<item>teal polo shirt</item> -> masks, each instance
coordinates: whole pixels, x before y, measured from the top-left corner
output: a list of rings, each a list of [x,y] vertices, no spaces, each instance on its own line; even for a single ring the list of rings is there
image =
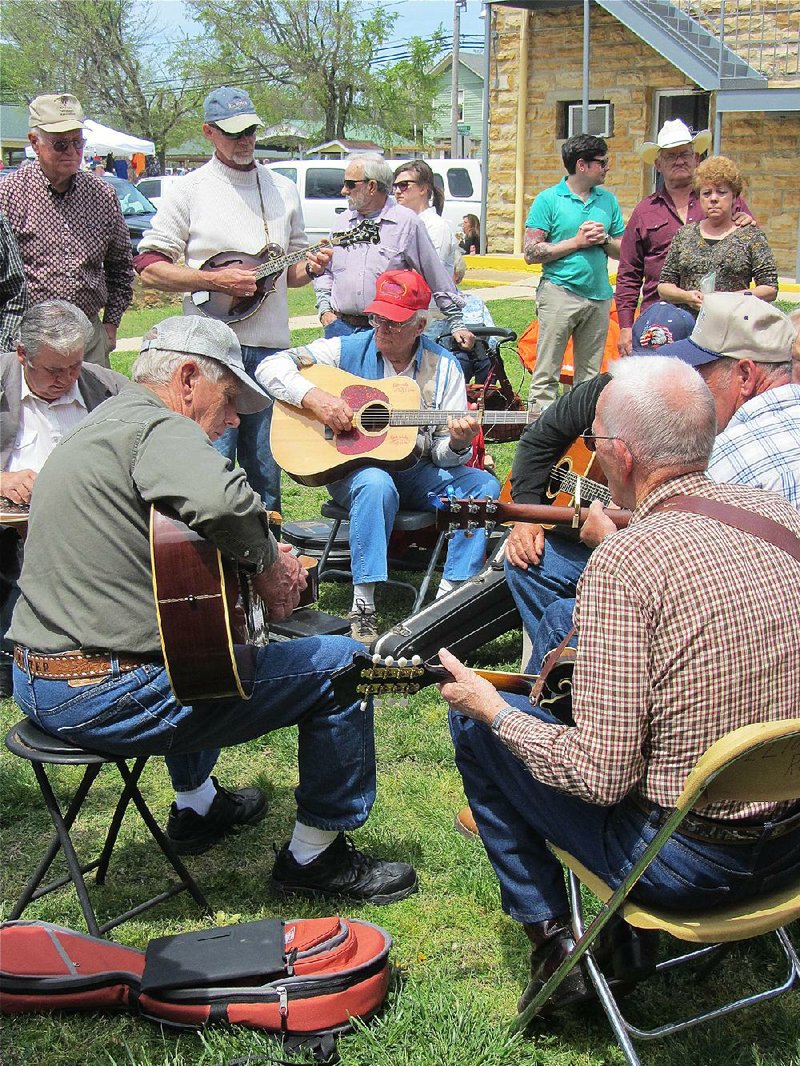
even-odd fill
[[[526,222],[526,227],[544,231],[547,243],[557,243],[574,237],[582,223],[588,220],[601,222],[611,237],[620,237],[624,231],[624,222],[616,197],[602,186],[593,188],[585,202],[571,191],[565,177],[556,185],[545,190],[538,195],[531,206]],[[608,299],[614,294],[608,278],[607,255],[602,247],[596,246],[573,252],[542,267],[543,276],[553,283],[587,299],[600,300]]]

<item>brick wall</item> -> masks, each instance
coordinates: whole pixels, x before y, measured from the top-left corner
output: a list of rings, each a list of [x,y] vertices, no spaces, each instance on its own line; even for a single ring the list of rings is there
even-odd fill
[[[692,82],[605,11],[591,7],[590,99],[610,101],[614,108],[613,133],[608,139],[612,167],[606,185],[617,196],[626,220],[636,203],[651,191],[652,169],[643,165],[635,150],[652,136],[657,90],[675,91],[692,87]],[[525,149],[524,214],[537,193],[563,176],[557,125],[560,101],[580,100],[582,89],[582,8],[532,11],[530,15]],[[747,195],[755,214],[764,225],[777,257],[780,274],[795,276],[800,191],[789,170],[800,156],[800,114],[782,117],[759,114],[723,117],[722,151],[735,158],[749,182]],[[513,251],[517,102],[520,89],[519,34],[523,13],[518,9],[494,7],[496,32],[490,79],[490,127],[489,194],[487,229],[490,252],[500,253]]]

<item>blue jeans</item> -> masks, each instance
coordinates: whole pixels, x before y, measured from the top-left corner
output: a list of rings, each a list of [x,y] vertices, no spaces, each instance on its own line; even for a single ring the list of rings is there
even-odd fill
[[[657,831],[662,809],[655,806],[648,815],[626,800],[609,807],[598,806],[540,783],[488,728],[451,710],[450,723],[458,769],[487,854],[499,880],[503,910],[517,921],[535,923],[565,915],[569,912],[563,868],[547,846],[546,840],[566,850],[613,888],[617,888]],[[750,843],[711,843],[675,834],[637,884],[631,896],[641,902],[679,910],[698,910],[731,904],[790,883],[800,872],[800,826],[776,839],[768,822],[759,839]],[[533,708],[525,697],[506,696],[507,703],[544,721],[561,724],[543,708]]]
[[[345,322],[338,318],[323,328],[323,335],[325,339],[347,336],[369,330],[371,326],[356,326]]]
[[[240,416],[240,426],[236,429],[230,428],[214,443],[215,448],[233,463],[237,461],[244,471],[251,487],[261,498],[267,510],[281,511],[280,477],[282,472],[272,456],[270,445],[270,432],[273,408],[271,404],[265,411]],[[280,350],[276,348],[242,345],[243,362],[248,373],[255,381],[255,370],[260,362]]]
[[[552,650],[557,648],[573,627],[574,598],[556,600],[546,608],[532,639],[532,651],[527,672],[537,673],[546,655]],[[577,647],[577,634],[573,633],[567,647]]]
[[[174,788],[182,792],[196,787],[206,779],[216,762],[220,748],[252,740],[281,727],[297,724],[299,784],[296,790],[297,816],[304,824],[330,830],[350,830],[364,824],[375,798],[375,764],[372,703],[338,706],[329,681],[331,672],[351,663],[354,653],[364,647],[345,637],[310,637],[257,648],[254,692],[249,701],[222,699],[180,706],[174,698],[164,666],[145,665],[89,685],[71,688],[67,681],[36,678],[14,665],[14,695],[23,712],[45,731],[82,746],[127,757],[141,754],[164,755]]]
[[[425,511],[435,511],[427,494],[445,495],[451,486],[458,497],[499,495],[499,484],[493,476],[485,471],[463,466],[444,469],[424,459],[408,470],[388,471],[374,467],[365,467],[326,487],[335,502],[349,510],[351,566],[354,584],[386,581],[388,575],[387,562],[388,543],[397,511],[401,508]],[[450,539],[443,576],[452,581],[462,581],[478,573],[484,564],[486,539],[484,530],[479,530],[469,537],[461,530]]]
[[[545,611],[550,605],[559,600],[574,597],[577,583],[589,557],[589,549],[583,545],[565,538],[547,534],[541,565],[522,570],[505,561],[505,573],[508,586],[520,614],[523,626],[533,641],[535,653],[539,645],[538,630]],[[537,673],[542,663],[533,655],[526,667],[528,671]]]

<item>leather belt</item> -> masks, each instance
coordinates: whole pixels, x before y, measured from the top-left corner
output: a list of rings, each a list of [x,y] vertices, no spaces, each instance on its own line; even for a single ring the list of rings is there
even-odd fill
[[[749,824],[744,822],[724,821],[704,817],[690,812],[684,818],[675,831],[679,835],[705,842],[732,843],[753,843],[761,838],[768,826],[770,839],[780,837],[796,829],[800,829],[800,807],[791,810],[777,821],[757,824]],[[638,810],[646,815],[651,815],[656,805],[648,805],[646,800],[633,798],[633,804]],[[660,809],[660,818],[661,824],[670,815],[671,811]]]
[[[78,651],[53,654],[46,654],[30,651],[15,645],[14,654],[14,661],[21,670],[26,671],[32,676],[53,679],[82,679],[103,678],[112,674],[112,654],[85,655]],[[161,661],[155,658],[119,656],[114,656],[119,672],[129,672],[145,664]]]
[[[337,317],[347,324],[355,327],[368,328],[370,324],[367,316],[360,314],[346,314],[337,312]]]

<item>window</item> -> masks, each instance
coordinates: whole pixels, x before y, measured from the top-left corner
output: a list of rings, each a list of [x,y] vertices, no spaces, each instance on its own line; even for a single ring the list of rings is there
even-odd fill
[[[145,196],[149,198],[153,196],[159,196],[161,189],[161,182],[160,178],[156,178],[152,179],[146,179],[138,182],[136,186],[139,190]]]
[[[589,103],[588,114],[588,133],[595,136],[606,137],[613,134],[613,108],[609,101],[594,101]],[[559,138],[564,139],[582,133],[582,103],[578,101],[566,101],[559,105],[561,109],[559,125]]]
[[[293,167],[272,167],[271,169],[282,175],[297,184],[297,169]]]
[[[306,175],[306,199],[342,199],[341,189],[345,173],[345,166],[339,168],[309,168]]]
[[[465,93],[463,89],[459,89],[457,93],[457,102],[458,122],[463,122],[464,116],[464,107]]]

